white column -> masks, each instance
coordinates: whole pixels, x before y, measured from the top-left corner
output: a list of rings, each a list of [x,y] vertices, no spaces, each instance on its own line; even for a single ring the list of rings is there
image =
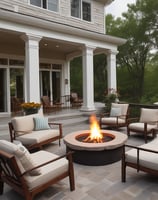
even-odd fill
[[[109,51],[109,54],[107,56],[107,73],[108,85],[108,89],[109,93],[111,91],[117,91],[117,83],[116,68],[116,54],[119,52],[115,51]]]
[[[34,101],[35,102],[40,102],[40,96],[39,77],[39,42],[41,39],[42,38],[37,36],[31,35],[26,35],[28,34],[24,35],[23,34],[22,38],[25,42],[25,91],[25,101],[30,102]]]
[[[70,106],[70,101],[68,101],[69,99],[68,100],[68,95],[70,95],[70,59],[66,59],[66,60],[63,66],[62,71],[62,91],[61,89],[62,93],[61,91],[62,96],[61,94],[62,98],[62,102],[64,106]]]
[[[87,46],[83,49],[82,54],[82,58],[83,76],[83,106],[81,107],[81,111],[93,111],[95,110],[94,101],[94,84],[93,63],[93,52],[94,48],[89,46]]]

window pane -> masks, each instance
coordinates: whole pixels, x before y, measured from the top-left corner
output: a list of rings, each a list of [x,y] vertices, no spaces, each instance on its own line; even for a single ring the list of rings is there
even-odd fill
[[[83,18],[82,16],[83,20],[90,21],[91,21],[91,7],[90,3],[84,2],[82,4],[82,12]]]
[[[43,0],[43,8],[46,9],[47,7],[47,1],[45,0]]]
[[[72,16],[76,17],[81,18],[80,12],[81,8],[81,1],[79,0],[71,0],[71,16]]]
[[[58,10],[58,0],[48,0],[48,10],[54,11],[57,12]]]
[[[30,0],[30,4],[40,7],[41,7],[41,0]]]

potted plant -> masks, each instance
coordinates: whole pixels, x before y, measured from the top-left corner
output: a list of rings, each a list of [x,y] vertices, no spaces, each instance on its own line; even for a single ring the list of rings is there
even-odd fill
[[[34,114],[34,113],[38,113],[38,111],[41,107],[41,103],[29,102],[24,102],[26,103],[22,103],[21,106],[22,108],[25,113],[25,115]]]
[[[108,112],[109,113],[111,109],[111,104],[115,102],[116,103],[120,102],[119,101],[118,97],[118,93],[113,89],[109,89],[110,93],[105,93],[105,97],[104,100],[105,104],[105,108],[106,112]]]

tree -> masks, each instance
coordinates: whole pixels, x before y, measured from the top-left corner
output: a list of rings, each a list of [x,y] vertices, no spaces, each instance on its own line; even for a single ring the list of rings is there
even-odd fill
[[[151,1],[147,0],[137,0],[136,5],[132,4],[128,6],[128,12],[123,14],[124,19],[118,18],[115,20],[112,16],[107,16],[107,33],[116,36],[126,38],[127,42],[123,45],[119,47],[119,53],[117,57],[118,66],[122,67],[126,67],[130,75],[132,85],[129,85],[130,90],[129,91],[132,96],[138,102],[140,101],[143,94],[144,88],[144,80],[145,66],[147,61],[148,61],[151,49],[154,47],[157,39],[157,34],[156,36],[157,29],[155,29],[155,24],[152,23],[152,20],[157,23],[157,17],[158,1],[156,4],[154,0]],[[151,6],[151,9],[147,8]],[[151,5],[152,2],[152,7]]]

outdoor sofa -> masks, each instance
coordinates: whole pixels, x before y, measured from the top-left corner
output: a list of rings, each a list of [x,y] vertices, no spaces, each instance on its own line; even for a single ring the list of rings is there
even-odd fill
[[[42,114],[36,113],[38,114],[27,115],[25,116],[15,117],[11,119],[11,122],[9,122],[9,125],[10,139],[12,143],[15,140],[19,141],[26,147],[30,150],[37,149],[42,149],[43,145],[50,143],[57,140],[59,141],[59,146],[60,144],[60,140],[62,137],[62,124],[60,123],[48,122],[48,118],[44,117]]]

